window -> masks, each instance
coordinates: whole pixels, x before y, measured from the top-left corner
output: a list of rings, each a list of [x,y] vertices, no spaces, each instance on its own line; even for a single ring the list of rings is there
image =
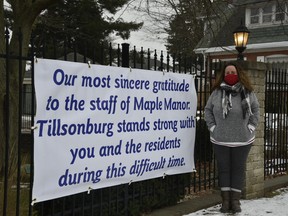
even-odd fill
[[[262,22],[264,23],[268,23],[272,22],[272,14],[273,16],[272,10],[272,6],[270,5],[268,5],[263,8],[262,18]]]
[[[276,6],[275,21],[281,21],[285,20],[285,15],[286,7],[284,3],[280,3],[282,4],[277,4]]]
[[[287,14],[288,10],[288,6],[287,3],[283,2],[278,3],[280,2],[277,1],[277,2],[273,4],[271,3],[265,3],[258,7],[253,7],[249,9],[248,10],[247,19],[248,17],[248,23],[250,19],[250,24],[255,26],[262,25],[270,25],[278,22],[279,23],[287,20],[288,18]]]
[[[259,8],[251,8],[251,10],[250,23],[253,24],[259,23],[259,19],[260,15],[259,10],[260,12]]]

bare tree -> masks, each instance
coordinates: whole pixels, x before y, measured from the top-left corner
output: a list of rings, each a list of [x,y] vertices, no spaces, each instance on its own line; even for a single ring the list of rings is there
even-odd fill
[[[231,0],[222,1],[224,0],[177,0],[132,0],[126,8],[136,10],[145,15],[146,29],[144,29],[154,35],[165,33],[167,34],[166,42],[166,46],[171,53],[180,52],[188,54],[192,54],[195,47],[204,34],[204,29],[209,30],[212,35],[218,30],[211,28],[216,19],[220,17],[224,19],[228,17],[222,6],[231,3]],[[146,22],[150,23],[148,26]]]

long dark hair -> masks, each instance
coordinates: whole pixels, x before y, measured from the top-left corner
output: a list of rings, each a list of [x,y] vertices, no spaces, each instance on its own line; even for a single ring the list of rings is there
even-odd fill
[[[252,93],[253,89],[253,88],[250,81],[248,77],[245,73],[242,67],[236,62],[227,62],[224,66],[220,72],[216,77],[216,80],[212,88],[212,91],[216,89],[220,88],[220,86],[224,79],[225,73],[225,71],[226,67],[230,66],[234,66],[236,68],[238,75],[239,82],[245,87],[245,89]]]

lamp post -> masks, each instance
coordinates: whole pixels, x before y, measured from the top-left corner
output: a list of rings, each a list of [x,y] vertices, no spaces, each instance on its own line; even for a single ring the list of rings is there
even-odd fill
[[[238,52],[238,56],[237,59],[240,60],[244,60],[244,58],[243,53],[246,48],[250,31],[248,30],[246,26],[242,24],[242,20],[240,26],[236,28],[236,29],[233,33],[234,37],[235,47]]]

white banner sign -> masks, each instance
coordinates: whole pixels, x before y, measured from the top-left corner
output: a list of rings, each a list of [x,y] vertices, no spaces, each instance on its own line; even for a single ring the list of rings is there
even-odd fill
[[[34,143],[34,168],[33,201],[38,202],[101,188],[174,174],[192,172],[194,168],[194,145],[196,125],[196,117],[197,99],[193,77],[190,75],[115,67],[103,66],[52,60],[38,59],[35,63],[35,84],[37,107],[37,113],[35,118]]]

